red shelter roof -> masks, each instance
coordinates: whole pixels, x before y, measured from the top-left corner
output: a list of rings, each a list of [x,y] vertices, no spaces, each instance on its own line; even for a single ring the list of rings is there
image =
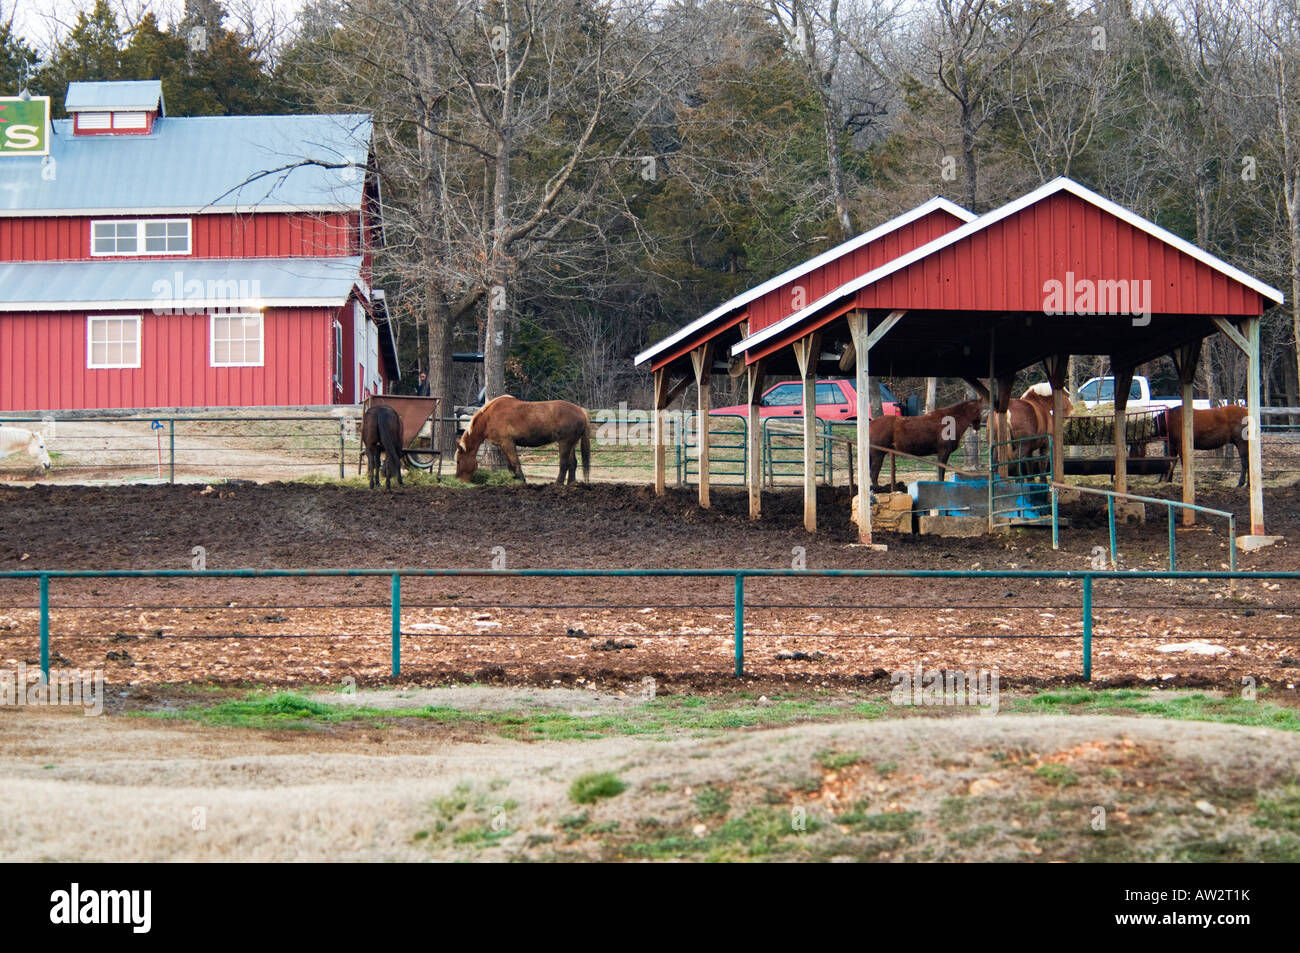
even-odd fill
[[[832,325],[838,317],[856,309],[867,310],[874,320],[896,310],[907,314],[873,349],[873,366],[895,374],[974,376],[987,374],[994,349],[999,371],[1024,367],[1051,353],[1114,354],[1137,363],[1167,352],[1170,348],[1215,332],[1211,317],[1239,318],[1257,316],[1283,298],[1279,291],[1071,180],[1060,177],[1029,194],[851,279],[781,320],[757,328],[730,349],[749,363],[774,356],[789,344],[820,327],[829,338],[848,336]]]
[[[689,368],[688,354],[700,345],[713,341],[720,357],[725,356],[725,348],[742,337],[741,323],[747,321],[750,333],[772,326],[816,300],[851,281],[976,219],[973,214],[938,196],[929,201],[744,292],[637,355],[635,362],[638,366],[648,363],[654,371],[681,361]]]

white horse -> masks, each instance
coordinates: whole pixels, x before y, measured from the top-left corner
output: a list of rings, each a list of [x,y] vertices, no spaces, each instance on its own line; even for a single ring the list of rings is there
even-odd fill
[[[43,470],[49,470],[52,465],[43,437],[40,433],[16,427],[0,426],[0,460],[14,453],[25,453],[36,459]]]

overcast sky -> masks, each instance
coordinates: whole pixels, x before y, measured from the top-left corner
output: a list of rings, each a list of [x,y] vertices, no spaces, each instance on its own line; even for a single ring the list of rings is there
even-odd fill
[[[45,50],[75,22],[78,11],[92,8],[96,0],[0,0],[0,16],[6,21],[12,16],[16,32],[39,50]],[[264,22],[273,15],[281,23],[288,22],[302,5],[304,0],[225,0],[225,6],[231,15],[227,20],[227,27],[243,19],[238,11],[252,9],[259,22]],[[177,20],[184,6],[183,0],[108,0],[122,21],[134,21],[144,10],[152,10],[163,24]]]

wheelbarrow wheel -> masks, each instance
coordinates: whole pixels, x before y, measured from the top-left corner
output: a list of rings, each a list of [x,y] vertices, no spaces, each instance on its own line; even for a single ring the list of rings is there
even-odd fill
[[[428,470],[432,468],[437,460],[439,455],[433,451],[427,450],[408,450],[404,455],[410,466],[423,470]]]

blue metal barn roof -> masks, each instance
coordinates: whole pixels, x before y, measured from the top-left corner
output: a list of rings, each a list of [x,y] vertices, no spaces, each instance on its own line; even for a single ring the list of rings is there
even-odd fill
[[[72,120],[54,121],[49,157],[21,156],[0,158],[0,215],[120,214],[258,211],[344,211],[361,208],[371,136],[371,118],[364,114],[161,118],[149,135],[72,135]],[[352,163],[340,169],[297,164],[307,160],[330,164]]]
[[[157,80],[137,81],[83,82],[69,82],[65,100],[65,109],[70,112],[81,110],[101,111],[106,110],[137,110],[150,111],[160,109],[163,99],[161,82]]]
[[[135,260],[0,263],[0,310],[9,312],[129,309],[165,312],[188,309],[279,306],[342,306],[360,279],[361,257]]]

